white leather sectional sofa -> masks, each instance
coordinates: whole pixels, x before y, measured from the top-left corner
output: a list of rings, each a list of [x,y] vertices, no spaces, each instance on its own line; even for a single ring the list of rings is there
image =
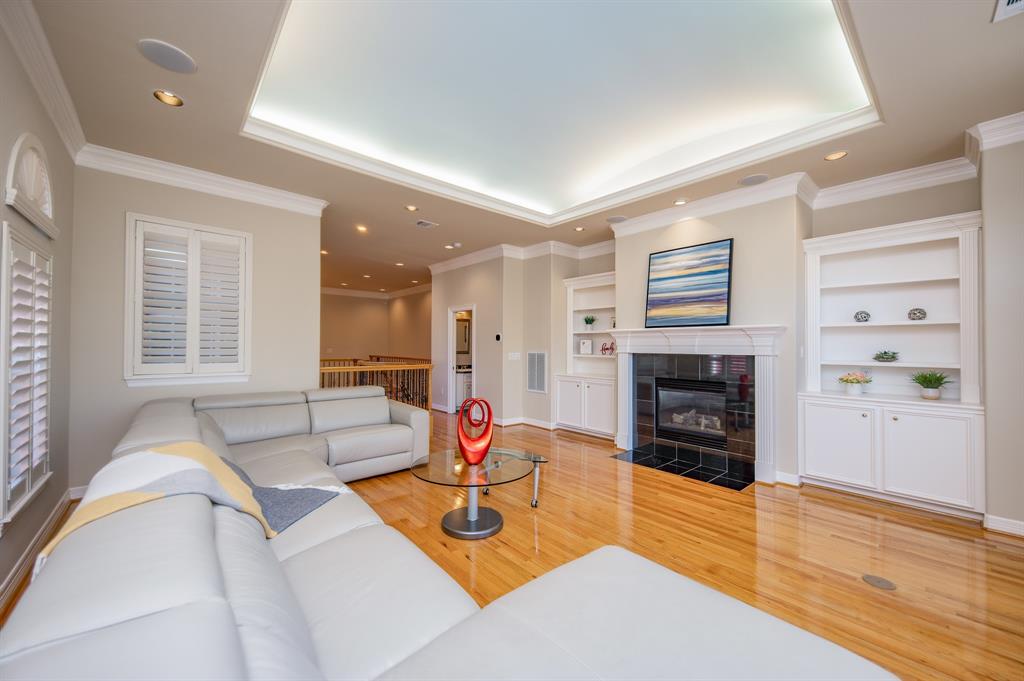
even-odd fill
[[[195,494],[170,497],[121,511],[81,527],[58,545],[0,633],[0,679],[26,679],[631,679],[712,678],[863,679],[892,678],[886,671],[829,642],[617,547],[604,547],[526,584],[483,608],[409,540],[383,522],[354,492],[340,495],[268,541],[256,520]],[[357,430],[348,437],[337,437],[343,430],[385,425],[375,391],[349,390],[155,401],[142,408],[115,454],[179,439],[200,439],[235,461],[258,483],[331,482],[395,466],[420,448],[418,425],[426,415],[389,405],[390,424],[410,427],[412,441],[385,428]],[[371,458],[359,453],[372,432],[390,441]]]

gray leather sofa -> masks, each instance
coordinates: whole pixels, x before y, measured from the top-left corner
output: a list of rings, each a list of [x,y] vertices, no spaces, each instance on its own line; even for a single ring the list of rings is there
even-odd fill
[[[0,633],[0,678],[10,681],[25,679],[259,679],[566,679],[703,678],[872,679],[893,677],[875,665],[831,643],[617,547],[605,547],[550,572],[480,609],[465,591],[404,536],[386,524],[353,492],[334,498],[268,541],[256,520],[198,495],[175,496],[142,504],[89,523],[58,544]],[[200,439],[238,463],[257,482],[339,483],[335,472],[348,477],[403,464],[420,447],[418,414],[389,405],[387,422],[414,430],[411,442],[386,428],[377,393],[357,390],[345,393],[319,392],[156,401],[142,407],[116,454],[179,439]],[[372,436],[396,438],[370,458],[357,453]]]

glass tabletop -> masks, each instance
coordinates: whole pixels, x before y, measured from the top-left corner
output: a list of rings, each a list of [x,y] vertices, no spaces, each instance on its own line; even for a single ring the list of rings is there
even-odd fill
[[[434,484],[462,487],[487,487],[513,482],[529,475],[533,470],[535,463],[547,463],[545,458],[524,451],[492,447],[483,461],[475,466],[468,465],[463,459],[458,449],[451,449],[432,452],[426,457],[415,461],[411,468],[412,474],[421,479]]]

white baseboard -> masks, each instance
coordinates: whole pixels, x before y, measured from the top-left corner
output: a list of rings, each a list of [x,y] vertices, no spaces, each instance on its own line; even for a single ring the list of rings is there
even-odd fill
[[[448,413],[447,410],[448,409],[447,405],[438,404],[433,402],[430,409],[439,411],[444,413]]]
[[[984,518],[984,527],[987,529],[1020,536],[1024,536],[1024,521],[990,515],[986,514]]]
[[[543,420],[526,417],[522,418],[522,423],[532,426],[547,430],[554,430],[555,428],[554,424]]]
[[[799,475],[779,471],[775,471],[775,478],[777,483],[782,483],[788,485],[797,487],[801,485],[801,479]]]
[[[499,426],[504,427],[523,424],[525,421],[523,417],[510,417],[506,419],[494,418],[494,424]]]
[[[70,488],[61,497],[45,521],[17,561],[11,571],[0,585],[0,610],[4,610],[13,593],[27,575],[34,565],[36,557],[42,549],[47,538],[56,530],[56,526],[72,498]]]
[[[75,487],[71,487],[68,491],[69,496],[70,500],[79,500],[83,498],[86,490],[88,486],[77,486]]]

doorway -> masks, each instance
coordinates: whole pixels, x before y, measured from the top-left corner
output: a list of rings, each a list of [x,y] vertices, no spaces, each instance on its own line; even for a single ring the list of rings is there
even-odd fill
[[[465,399],[472,396],[476,387],[475,369],[476,349],[475,305],[449,307],[448,322],[448,362],[449,369],[447,411],[454,414]]]

